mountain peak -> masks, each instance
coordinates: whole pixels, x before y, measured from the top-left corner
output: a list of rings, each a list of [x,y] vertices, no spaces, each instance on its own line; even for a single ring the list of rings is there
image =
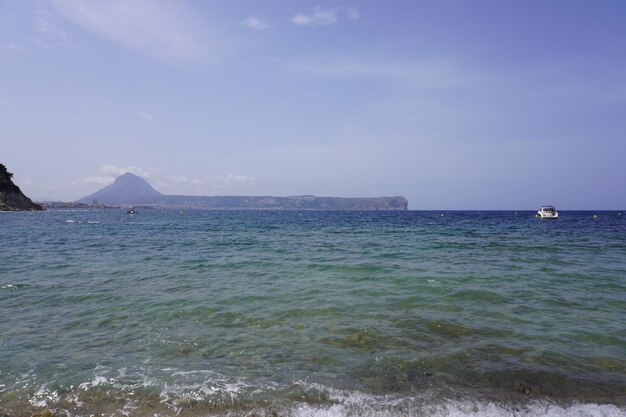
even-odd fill
[[[98,203],[105,204],[122,204],[139,203],[143,200],[163,195],[156,190],[143,178],[130,172],[128,172],[116,178],[113,183],[92,194],[82,198],[77,202],[86,203],[92,203],[95,199]]]
[[[130,172],[126,172],[115,179],[113,184],[140,184],[147,185],[151,188],[152,188],[147,181],[143,178],[137,175]]]
[[[138,178],[143,180],[143,178],[131,172],[127,172],[117,177],[115,181],[124,180],[122,179],[129,178]]]

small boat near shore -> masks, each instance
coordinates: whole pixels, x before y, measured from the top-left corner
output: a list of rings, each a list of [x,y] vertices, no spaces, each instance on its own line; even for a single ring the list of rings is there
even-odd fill
[[[128,208],[127,213],[128,214],[135,214],[139,213],[132,207],[129,207],[131,208]]]
[[[555,208],[556,207],[549,205],[548,205],[541,207],[541,208],[537,213],[537,217],[543,219],[558,219],[558,213]]]

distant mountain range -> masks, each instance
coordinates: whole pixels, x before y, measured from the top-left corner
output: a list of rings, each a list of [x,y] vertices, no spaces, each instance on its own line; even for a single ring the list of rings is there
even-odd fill
[[[194,208],[211,209],[246,209],[250,210],[261,209],[292,210],[407,210],[408,204],[407,199],[401,196],[389,197],[357,198],[325,197],[318,197],[310,195],[284,197],[262,196],[199,196],[165,195],[156,190],[144,179],[132,173],[126,173],[117,178],[113,183],[94,193],[80,199],[77,203],[116,205],[136,205],[160,207]]]

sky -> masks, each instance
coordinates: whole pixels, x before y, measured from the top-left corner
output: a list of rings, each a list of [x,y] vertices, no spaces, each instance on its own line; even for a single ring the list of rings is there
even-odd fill
[[[0,0],[0,159],[14,175],[14,182],[33,199],[74,201],[99,189],[126,171],[142,176],[163,194],[232,195],[406,196],[410,209],[534,209],[552,203],[559,209],[626,209],[626,2],[622,0],[550,0],[315,1],[271,0],[258,1],[70,0]]]

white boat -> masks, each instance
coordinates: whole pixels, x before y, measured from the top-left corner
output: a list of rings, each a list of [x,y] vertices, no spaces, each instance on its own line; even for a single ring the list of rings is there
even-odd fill
[[[138,212],[132,207],[131,207],[127,210],[127,214],[135,214]]]
[[[550,205],[546,205],[541,208],[537,213],[537,217],[539,217],[543,219],[558,219],[558,213],[555,208],[555,207]]]

